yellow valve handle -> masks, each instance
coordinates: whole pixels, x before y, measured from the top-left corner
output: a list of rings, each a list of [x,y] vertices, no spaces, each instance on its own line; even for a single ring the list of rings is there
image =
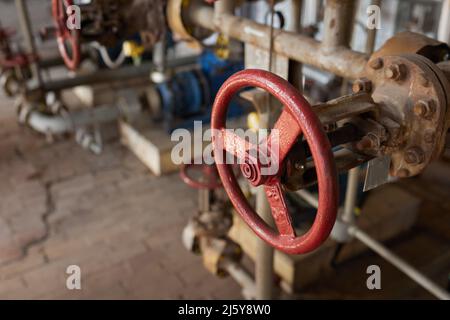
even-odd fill
[[[247,125],[250,130],[255,131],[259,130],[260,128],[260,117],[258,113],[256,112],[251,112],[247,117]]]
[[[216,56],[220,58],[220,59],[224,59],[224,60],[229,58],[230,55],[229,42],[230,44],[229,37],[228,37],[222,34],[219,34],[216,43],[216,47],[215,52]]]
[[[140,58],[144,52],[145,50],[145,48],[134,41],[126,41],[123,43],[123,47],[124,53],[127,57],[130,57],[134,59],[136,58]]]

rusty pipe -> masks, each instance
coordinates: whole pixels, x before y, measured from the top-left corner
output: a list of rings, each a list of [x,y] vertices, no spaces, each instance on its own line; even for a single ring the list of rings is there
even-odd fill
[[[344,47],[348,48],[352,35],[355,6],[355,0],[327,0],[325,8],[324,23],[324,35],[322,44],[324,49],[331,52],[335,50],[338,47]]]
[[[314,66],[318,68],[335,74],[342,77],[354,79],[363,77],[365,66],[368,60],[368,56],[362,53],[354,51],[344,47],[339,47],[330,52],[324,49],[321,43],[311,38],[297,33],[281,30],[276,30],[274,34],[273,48],[275,53],[280,54],[296,61]],[[216,31],[218,30],[226,36],[237,39],[242,42],[251,44],[269,51],[270,44],[267,40],[270,33],[270,27],[248,19],[228,14],[220,16],[220,24],[210,22],[215,20],[214,10],[207,6],[194,2],[186,14],[186,19],[191,23],[209,30]]]

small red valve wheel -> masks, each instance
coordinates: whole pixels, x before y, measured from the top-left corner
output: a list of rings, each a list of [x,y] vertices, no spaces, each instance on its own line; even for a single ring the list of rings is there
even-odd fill
[[[12,69],[17,67],[21,67],[22,68],[27,66],[31,63],[38,61],[38,57],[34,55],[28,55],[23,53],[19,53],[5,59],[0,59],[0,66],[5,69]]]
[[[189,164],[181,167],[180,176],[183,182],[195,189],[208,190],[213,190],[217,189],[222,188],[222,185],[218,175],[216,167],[214,165],[200,164]],[[199,180],[193,178],[188,172],[196,170],[201,172],[201,179]]]
[[[329,236],[336,220],[338,205],[338,193],[337,172],[330,143],[324,131],[321,123],[308,102],[294,87],[285,80],[270,72],[259,70],[244,70],[234,75],[225,82],[216,97],[212,113],[213,145],[216,164],[223,186],[237,211],[243,219],[258,236],[276,248],[288,254],[301,254],[311,252],[321,245]],[[250,151],[259,147],[243,139],[231,131],[226,129],[226,117],[228,106],[234,94],[246,87],[256,87],[266,90],[280,101],[285,107],[266,141],[271,155],[279,155],[274,159],[279,164],[277,173],[270,175],[261,175],[263,166],[259,158],[252,157]],[[309,231],[301,236],[297,236],[283,196],[283,189],[280,179],[285,160],[289,151],[303,133],[310,147],[318,176],[319,198],[319,206],[315,220]],[[240,162],[243,176],[248,179],[253,186],[264,186],[278,232],[265,223],[249,204],[241,190],[230,166],[223,161],[226,152],[235,156]]]
[[[67,12],[67,8],[73,5],[73,0],[52,0],[52,13],[55,24],[57,40],[60,53],[67,67],[71,70],[76,70],[80,64],[81,58],[80,33],[79,29],[70,30],[67,26],[68,17]]]

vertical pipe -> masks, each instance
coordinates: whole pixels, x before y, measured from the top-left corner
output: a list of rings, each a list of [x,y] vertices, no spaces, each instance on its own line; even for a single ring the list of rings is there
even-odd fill
[[[348,177],[346,195],[344,210],[341,218],[344,222],[349,223],[354,223],[354,210],[355,210],[358,192],[360,170],[359,166],[349,170]],[[367,54],[372,54],[374,50],[377,32],[376,28],[372,29],[367,29],[368,34],[365,48]],[[381,6],[381,0],[372,0],[370,4]]]
[[[344,210],[341,217],[342,220],[347,223],[354,223],[354,210],[356,206],[359,182],[359,175],[360,171],[359,166],[350,170],[348,174],[348,178],[347,185],[345,201]]]
[[[27,53],[33,56],[37,56],[37,51],[36,46],[33,35],[28,8],[24,0],[16,0],[16,8],[21,29],[22,34],[24,37]],[[42,83],[42,78],[39,67],[38,63],[33,63],[30,65],[33,77],[37,82],[38,86],[41,87]]]
[[[301,20],[302,8],[303,0],[290,0],[290,22],[286,29],[288,31],[297,33],[301,33]],[[302,92],[303,90],[303,86],[302,64],[294,60],[289,60],[289,82]]]
[[[274,249],[260,238],[257,238],[257,244],[256,248],[258,253],[255,260],[255,272],[256,294],[256,299],[261,300],[269,300],[273,298],[274,284],[273,286],[274,266]],[[273,226],[273,221],[270,206],[268,202],[264,188],[260,187],[257,191],[256,198],[256,210],[260,217],[269,224]],[[267,95],[263,102],[264,106],[260,106],[259,110],[264,110],[260,115],[260,128],[263,129],[269,128],[271,121],[270,117],[272,108],[271,96]],[[271,15],[269,35],[269,66],[261,66],[261,68],[267,68],[268,71],[272,71],[273,55],[273,24],[275,0],[270,0]]]
[[[440,24],[439,27],[438,40],[442,41],[443,42],[450,43],[450,0],[444,0],[443,5],[441,12]]]
[[[235,0],[228,0],[224,1],[216,1],[214,4],[214,23],[216,26],[220,26],[221,22],[221,17],[224,15],[234,15],[235,5]]]
[[[375,28],[371,29],[367,29],[367,39],[365,48],[365,52],[368,54],[372,54],[374,52],[376,43],[377,29]],[[371,5],[375,5],[379,7],[381,7],[382,0],[372,0],[371,3]]]
[[[153,49],[153,63],[157,72],[165,72],[166,66],[166,35],[164,34],[160,40],[156,43]]]
[[[355,0],[327,0],[325,9],[324,24],[323,48],[331,50],[341,46],[348,47],[351,39],[354,22],[355,6]]]
[[[257,252],[255,262],[256,298],[259,300],[269,300],[273,298],[273,278],[274,270],[273,266],[274,262],[274,249],[261,239],[257,237]],[[256,209],[261,218],[270,224],[273,224],[270,207],[267,200],[264,188],[260,187],[258,190],[256,197]]]

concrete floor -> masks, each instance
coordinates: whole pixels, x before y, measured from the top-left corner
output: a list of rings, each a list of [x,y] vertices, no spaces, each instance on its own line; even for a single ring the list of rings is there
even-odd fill
[[[189,218],[196,210],[196,192],[181,183],[177,175],[156,178],[114,139],[107,143],[102,156],[95,156],[82,149],[70,137],[50,144],[41,136],[17,124],[12,101],[0,95],[0,190],[1,194],[0,213],[0,299],[108,299],[229,299],[241,298],[239,287],[230,279],[221,280],[209,274],[202,265],[201,259],[186,251],[181,243],[181,231]],[[432,167],[421,179],[405,180],[404,187],[424,199],[417,226],[409,233],[389,243],[389,247],[423,271],[442,286],[446,286],[450,265],[450,181],[449,162]],[[394,268],[372,253],[367,253],[341,265],[334,274],[307,288],[300,298],[432,298],[427,293]],[[365,286],[365,267],[370,264],[380,264],[386,279],[382,292],[369,292]],[[69,291],[66,287],[66,267],[76,264],[82,268],[82,291]],[[31,1],[33,18],[39,27],[48,24],[48,1]],[[12,1],[0,1],[0,20],[6,25],[15,24]]]

